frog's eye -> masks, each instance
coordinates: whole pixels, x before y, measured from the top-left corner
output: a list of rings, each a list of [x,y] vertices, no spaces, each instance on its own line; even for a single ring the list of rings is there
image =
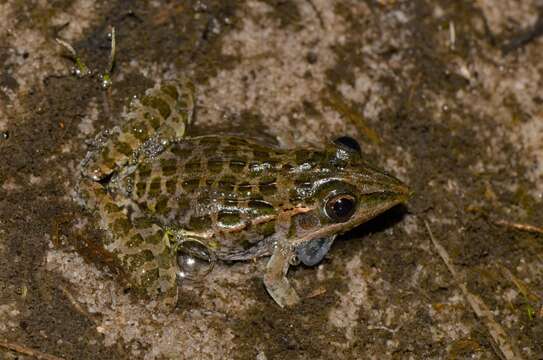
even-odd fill
[[[343,136],[338,138],[337,138],[332,142],[337,145],[347,149],[353,152],[361,153],[361,148],[359,144],[354,138],[347,136]]]
[[[325,211],[327,216],[332,220],[336,222],[345,222],[354,214],[356,205],[356,198],[351,195],[347,194],[341,194],[330,198],[325,205]]]

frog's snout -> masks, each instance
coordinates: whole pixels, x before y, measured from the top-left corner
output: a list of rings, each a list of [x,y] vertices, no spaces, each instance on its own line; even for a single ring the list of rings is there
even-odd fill
[[[377,192],[384,193],[388,194],[390,197],[395,198],[400,202],[405,202],[412,196],[413,192],[407,184],[393,176],[387,173],[383,173],[374,177],[375,185],[373,190]]]
[[[391,192],[392,192],[398,196],[401,200],[400,202],[404,202],[411,198],[414,193],[414,191],[406,184],[396,179],[399,183],[393,187]]]

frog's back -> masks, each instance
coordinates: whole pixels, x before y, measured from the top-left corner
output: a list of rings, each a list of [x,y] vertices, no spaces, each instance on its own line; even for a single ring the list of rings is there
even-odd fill
[[[275,231],[275,221],[279,212],[292,206],[292,190],[297,184],[291,173],[300,159],[300,154],[262,145],[246,139],[229,136],[203,136],[176,141],[171,144],[156,157],[139,163],[136,168],[125,180],[130,186],[130,196],[142,209],[146,209],[157,221],[163,225],[188,231],[210,241],[216,242],[230,253],[243,251],[271,236]]]

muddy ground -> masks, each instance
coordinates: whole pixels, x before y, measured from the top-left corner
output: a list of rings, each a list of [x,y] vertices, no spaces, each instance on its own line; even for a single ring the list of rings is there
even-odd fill
[[[535,0],[428,1],[365,0],[129,1],[28,1],[0,0],[0,359],[10,359],[312,359],[543,359],[543,62],[543,40],[534,36],[541,4]],[[154,84],[182,77],[192,77],[198,88],[198,129],[210,132],[233,128],[246,134],[267,133],[284,144],[319,145],[345,133],[359,139],[366,157],[410,184],[416,194],[405,207],[398,207],[340,238],[320,266],[292,268],[288,276],[304,299],[296,308],[280,309],[267,295],[259,279],[266,261],[219,265],[203,282],[183,287],[179,307],[172,313],[157,312],[155,301],[135,297],[127,289],[99,246],[105,234],[97,228],[97,218],[76,201],[75,185],[80,163],[94,134],[119,123],[124,108],[131,98]],[[70,73],[74,65],[54,39],[58,36],[71,44],[96,75],[79,78]],[[116,27],[117,54],[111,89],[103,90],[97,75],[108,67],[110,26]]]

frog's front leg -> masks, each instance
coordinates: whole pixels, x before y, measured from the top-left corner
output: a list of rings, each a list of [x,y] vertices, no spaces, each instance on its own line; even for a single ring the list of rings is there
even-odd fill
[[[294,257],[295,253],[294,249],[281,243],[277,244],[267,265],[266,272],[264,276],[264,283],[267,290],[270,295],[279,306],[283,307],[288,306],[292,306],[298,303],[300,299],[298,295],[286,277],[290,264],[291,259]]]

